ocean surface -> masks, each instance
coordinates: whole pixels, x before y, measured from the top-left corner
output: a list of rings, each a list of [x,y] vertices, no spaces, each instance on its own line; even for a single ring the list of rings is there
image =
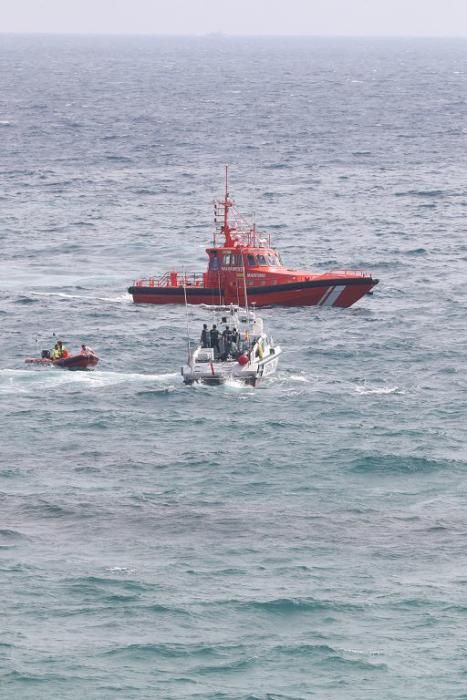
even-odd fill
[[[0,697],[4,700],[308,700],[459,700],[467,698],[467,473],[466,424],[467,42],[459,40],[417,40],[65,37],[0,36],[0,569]],[[283,349],[278,375],[258,387],[184,387],[179,373],[186,356],[187,325],[184,307],[134,306],[126,290],[135,278],[175,269],[203,271],[213,227],[212,200],[222,194],[224,164],[230,164],[230,190],[240,209],[270,234],[288,265],[320,270],[353,268],[371,271],[380,281],[374,292],[349,309],[317,308],[265,309],[261,315]],[[75,373],[25,365],[23,359],[51,346],[59,336],[72,351],[85,341],[102,357],[97,371]],[[189,335],[197,338],[208,311],[189,308]]]

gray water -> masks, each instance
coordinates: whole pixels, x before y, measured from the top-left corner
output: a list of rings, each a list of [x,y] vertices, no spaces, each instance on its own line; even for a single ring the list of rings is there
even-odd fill
[[[3,600],[0,645],[0,697],[7,699],[250,699],[467,699],[465,652],[467,608],[465,395],[466,103],[467,45],[461,40],[180,39],[4,36],[0,37],[0,454],[0,589]],[[269,233],[288,265],[320,270],[353,268],[369,270],[381,280],[374,293],[349,309],[318,308],[264,309],[262,317],[284,350],[277,376],[257,387],[184,387],[179,371],[186,355],[186,319],[183,307],[134,306],[125,289],[135,278],[174,269],[203,270],[212,233],[212,199],[222,193],[223,164],[230,163],[231,191],[241,209]],[[73,351],[83,341],[96,348],[102,360],[95,372],[74,373],[24,365],[24,357],[36,355],[60,336]],[[189,311],[190,334],[196,339],[207,312],[194,306]]]

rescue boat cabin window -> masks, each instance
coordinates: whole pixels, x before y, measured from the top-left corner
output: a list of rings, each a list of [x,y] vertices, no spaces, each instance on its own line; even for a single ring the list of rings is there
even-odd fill
[[[210,251],[209,268],[209,270],[216,271],[219,269],[219,259],[217,255],[217,251]]]
[[[245,260],[246,264],[250,267],[263,266],[280,266],[281,262],[279,256],[274,253],[265,253],[256,255],[250,254],[247,255]]]
[[[242,255],[238,254],[230,253],[223,253],[223,266],[243,267]]]
[[[270,266],[281,266],[282,263],[278,254],[274,253],[263,253],[242,255],[237,253],[230,252],[226,252],[218,256],[212,252],[209,263],[209,270],[218,270],[221,263],[223,267],[233,267],[242,268],[244,264],[245,267]]]

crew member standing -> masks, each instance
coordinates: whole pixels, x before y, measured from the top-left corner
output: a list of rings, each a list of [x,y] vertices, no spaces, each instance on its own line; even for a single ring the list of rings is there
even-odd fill
[[[216,325],[217,324],[213,324],[210,334],[211,347],[214,349],[215,353],[215,357],[219,356],[220,354],[219,339],[219,332]]]
[[[208,329],[207,324],[203,324],[203,328],[201,334],[201,340],[200,340],[202,348],[207,348],[211,347],[211,335]]]
[[[222,334],[223,344],[223,358],[226,359],[231,351],[232,337],[232,332],[228,326],[226,326]]]

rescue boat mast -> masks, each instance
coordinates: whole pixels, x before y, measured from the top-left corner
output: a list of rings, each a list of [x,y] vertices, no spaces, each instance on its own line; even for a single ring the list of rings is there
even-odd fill
[[[228,165],[225,165],[225,188],[223,200],[216,200],[214,203],[214,222],[215,226],[213,236],[213,246],[217,248],[217,234],[221,234],[225,237],[220,247],[230,248],[239,246],[242,247],[265,247],[265,244],[271,246],[270,235],[265,238],[258,238],[258,233],[256,227],[256,222],[251,224],[243,218],[234,206],[234,201],[230,198],[228,188]],[[229,222],[229,210],[234,209],[234,223],[232,227]]]

